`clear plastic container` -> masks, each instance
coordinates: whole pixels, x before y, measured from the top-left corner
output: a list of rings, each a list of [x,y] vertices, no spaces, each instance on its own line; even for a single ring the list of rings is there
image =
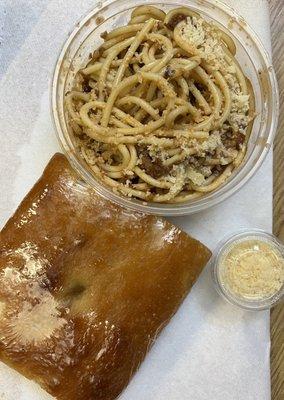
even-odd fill
[[[234,245],[239,244],[248,240],[259,240],[269,244],[277,250],[281,254],[284,260],[284,246],[279,242],[275,236],[264,231],[256,229],[252,229],[248,230],[243,230],[232,235],[220,242],[211,261],[212,271],[212,275],[215,287],[218,293],[226,300],[232,304],[248,310],[261,310],[270,308],[283,299],[284,293],[284,282],[281,287],[277,292],[270,296],[262,299],[250,299],[240,296],[233,292],[224,282],[221,276],[222,260],[227,251],[232,249]]]
[[[99,47],[102,42],[100,34],[126,24],[134,7],[146,4],[144,0],[108,0],[97,3],[96,7],[77,24],[64,45],[60,54],[55,68],[52,86],[52,111],[58,138],[67,157],[82,179],[104,197],[124,207],[143,212],[159,215],[181,215],[194,213],[203,210],[220,202],[239,190],[254,174],[260,167],[272,144],[277,125],[279,105],[278,93],[276,80],[270,58],[257,36],[241,17],[231,8],[218,1],[192,0],[168,0],[163,3],[157,0],[147,1],[147,4],[152,4],[167,11],[178,6],[187,6],[198,12],[204,18],[211,21],[218,25],[233,38],[237,48],[237,59],[253,86],[256,100],[256,116],[250,138],[246,156],[242,164],[223,185],[213,192],[207,194],[200,198],[179,204],[169,204],[147,203],[117,194],[101,182],[92,174],[91,170],[75,148],[72,135],[68,129],[64,104],[65,93],[72,89],[75,75],[78,70],[87,64],[90,52]]]

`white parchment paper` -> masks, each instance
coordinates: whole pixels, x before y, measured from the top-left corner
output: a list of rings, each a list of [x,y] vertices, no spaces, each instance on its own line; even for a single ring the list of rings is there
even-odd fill
[[[174,318],[162,333],[140,369],[122,395],[120,400],[270,400],[270,382],[269,359],[270,344],[268,312],[251,313],[237,309],[221,300],[213,289],[209,268],[207,268]],[[49,91],[52,70],[63,42],[77,20],[94,5],[95,0],[0,0],[0,166],[0,226],[2,226],[37,179],[51,156],[59,150],[50,116]],[[179,226],[208,245],[212,250],[223,236],[244,227],[256,227],[270,231],[272,218],[272,155],[270,154],[258,173],[243,189],[232,198],[209,210],[195,215],[171,219]],[[0,400],[44,400],[52,398],[32,382],[0,363]],[[260,36],[266,48],[270,51],[269,13],[266,0],[226,0],[241,14]]]

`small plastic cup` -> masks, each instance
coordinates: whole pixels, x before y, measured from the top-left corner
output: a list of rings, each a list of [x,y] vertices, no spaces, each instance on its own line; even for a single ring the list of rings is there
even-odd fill
[[[251,239],[259,240],[271,245],[284,258],[284,246],[279,242],[275,236],[264,231],[256,229],[252,229],[248,230],[242,230],[226,238],[220,242],[211,260],[212,266],[212,274],[215,288],[222,297],[230,303],[246,310],[255,310],[253,311],[268,309],[272,307],[284,298],[284,281],[279,290],[268,297],[258,298],[248,298],[237,294],[230,289],[229,285],[222,279],[221,274],[222,263],[222,259],[226,253],[236,245]]]

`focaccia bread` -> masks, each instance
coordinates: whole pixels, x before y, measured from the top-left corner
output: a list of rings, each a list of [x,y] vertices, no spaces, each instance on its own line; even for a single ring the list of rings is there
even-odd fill
[[[113,400],[121,393],[140,364],[157,335],[176,311],[210,257],[210,252],[206,247],[163,219],[128,211],[103,199],[78,183],[78,179],[64,156],[57,153],[51,160],[40,179],[26,197],[0,234],[0,359],[27,377],[36,381],[49,393],[60,400]]]

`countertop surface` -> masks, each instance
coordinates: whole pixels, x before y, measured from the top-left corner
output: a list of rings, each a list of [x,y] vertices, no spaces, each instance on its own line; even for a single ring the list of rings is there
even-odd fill
[[[269,0],[270,7],[271,25],[272,45],[274,65],[278,79],[280,96],[280,116],[278,128],[278,133],[274,145],[274,198],[273,229],[275,234],[284,242],[284,204],[283,200],[284,194],[284,176],[283,172],[284,166],[284,73],[284,54],[283,50],[284,38],[284,0]],[[284,397],[284,305],[282,304],[272,309],[271,314],[271,370],[272,400],[282,400]]]

